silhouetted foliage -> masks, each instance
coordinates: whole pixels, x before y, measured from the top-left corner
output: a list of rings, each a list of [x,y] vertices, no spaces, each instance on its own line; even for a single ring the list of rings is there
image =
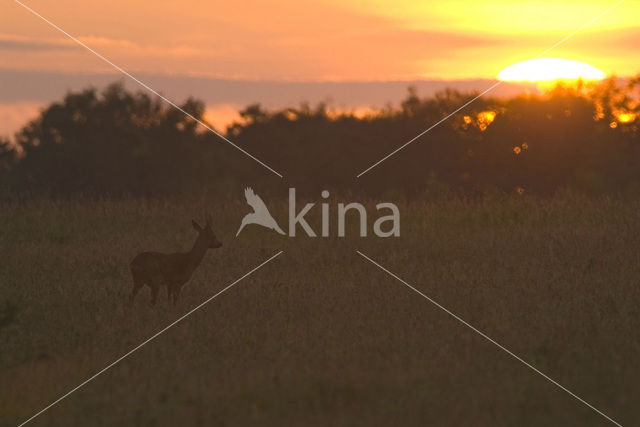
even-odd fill
[[[181,191],[184,186],[197,180],[202,172],[202,140],[195,121],[182,113],[143,93],[130,94],[119,84],[113,84],[99,94],[93,89],[68,94],[62,103],[55,103],[44,110],[38,118],[27,125],[15,137],[23,152],[17,169],[19,185],[33,190],[55,194],[75,193],[122,194],[151,194]],[[205,104],[189,98],[181,107],[195,117],[202,119]]]
[[[476,96],[449,90],[422,100],[412,88],[398,109],[388,108],[360,117],[352,113],[335,112],[323,104],[269,111],[256,104],[241,110],[239,121],[229,126],[224,136],[286,176],[284,184],[316,196],[323,189],[346,191],[372,196],[391,193],[409,197],[450,192],[466,195],[480,195],[493,191],[548,195],[565,188],[594,193],[640,191],[640,144],[638,127],[640,110],[640,76],[621,86],[615,78],[595,84],[558,85],[543,96],[525,95],[507,100],[482,97],[361,177],[355,176]],[[179,111],[143,93],[130,93],[117,83],[99,93],[94,89],[68,94],[61,103],[53,103],[16,135],[17,149],[7,141],[0,141],[0,174],[12,191],[59,195],[79,193],[121,195],[158,195],[214,189],[234,192],[246,185],[261,186],[284,182]],[[206,106],[190,98],[181,107],[202,121]]]

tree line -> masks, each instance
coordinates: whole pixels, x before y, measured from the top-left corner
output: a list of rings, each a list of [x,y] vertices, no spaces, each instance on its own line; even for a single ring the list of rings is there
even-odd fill
[[[595,83],[559,84],[542,95],[523,95],[507,99],[482,97],[360,177],[360,173],[477,95],[450,90],[422,99],[411,87],[400,106],[374,110],[366,114],[335,110],[323,104],[268,110],[255,103],[240,111],[240,118],[220,133],[285,176],[280,179],[186,115],[145,93],[127,91],[121,83],[114,83],[100,91],[94,88],[68,93],[62,101],[53,103],[16,133],[14,140],[0,139],[0,194],[3,198],[37,196],[59,197],[81,195],[106,196],[159,196],[208,192],[235,194],[248,185],[272,194],[286,187],[296,187],[299,192],[316,196],[325,189],[369,196],[397,195],[404,197],[449,195],[478,196],[490,193],[549,195],[567,189],[587,193],[640,193],[640,76],[622,81],[614,78]],[[191,115],[205,122],[206,104],[191,97],[180,106]]]

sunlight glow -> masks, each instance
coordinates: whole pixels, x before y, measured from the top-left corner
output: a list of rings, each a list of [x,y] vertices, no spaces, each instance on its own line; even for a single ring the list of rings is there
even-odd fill
[[[620,122],[623,123],[627,123],[631,122],[635,120],[636,116],[634,113],[619,113],[617,117]]]
[[[483,111],[479,113],[478,112],[477,119],[478,127],[479,127],[481,131],[482,131],[486,130],[489,125],[493,122],[496,116],[496,112],[495,111],[487,110],[488,111]]]
[[[563,59],[551,58],[541,58],[521,62],[510,66],[504,69],[499,73],[498,78],[503,81],[529,81],[533,82],[559,80],[572,80],[576,79],[593,80],[598,80],[606,77],[604,72],[588,64],[582,62]]]

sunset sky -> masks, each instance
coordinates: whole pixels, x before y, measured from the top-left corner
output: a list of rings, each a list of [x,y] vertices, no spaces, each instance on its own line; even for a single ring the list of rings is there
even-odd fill
[[[573,1],[411,1],[407,0],[383,1],[292,0],[235,2],[169,1],[141,2],[117,0],[105,1],[23,0],[28,5],[120,66],[133,73],[148,73],[225,79],[293,81],[386,81],[393,80],[494,78],[504,68],[514,63],[532,58],[601,13],[617,1],[589,0]],[[117,73],[112,68],[71,41],[13,1],[3,1],[0,5],[0,70],[51,72],[74,74]],[[637,73],[640,54],[640,3],[628,0],[551,52],[547,56],[576,60],[588,63],[609,74],[624,76]],[[0,99],[5,107],[5,116],[0,106],[0,121],[7,117],[8,100]]]

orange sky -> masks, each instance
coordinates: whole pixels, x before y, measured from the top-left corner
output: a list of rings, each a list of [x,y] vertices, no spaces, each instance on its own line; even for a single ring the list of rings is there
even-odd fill
[[[293,0],[233,2],[223,1],[113,1],[23,0],[29,5],[127,70],[133,71],[263,80],[378,80],[428,78],[494,78],[503,67],[533,57],[613,4],[616,0],[550,1],[383,1]],[[12,1],[0,3],[0,68],[77,72],[111,71],[106,64],[72,44],[61,35]],[[627,75],[636,73],[640,47],[640,3],[628,0],[616,9],[553,51],[553,56],[586,62],[610,74]]]
[[[514,1],[340,0],[250,0],[241,2],[189,0],[172,1],[90,0],[20,0],[123,68],[137,75],[153,74],[176,76],[173,87],[154,87],[160,91],[173,92],[177,97],[200,96],[190,85],[179,79],[188,76],[227,79],[288,82],[309,81],[385,81],[394,80],[495,78],[502,69],[514,63],[534,57],[614,4],[617,0]],[[58,72],[77,80],[76,74],[113,73],[113,80],[121,77],[116,71],[11,0],[0,1],[0,136],[9,135],[34,116],[43,105],[61,96],[70,86],[58,87],[54,99],[49,95],[19,97],[22,89],[4,76],[17,71]],[[640,72],[640,1],[627,0],[618,7],[552,51],[547,56],[577,60],[593,65],[610,75],[627,76]],[[219,100],[214,94],[205,99],[222,126],[232,110],[246,104],[246,100],[234,99]],[[345,107],[363,108],[373,105],[352,102],[347,92],[325,94],[329,100],[339,98]],[[280,102],[295,102],[316,99],[308,93],[287,94]],[[34,90],[33,79],[43,79],[32,74],[20,84]],[[253,102],[270,102],[252,98]]]

